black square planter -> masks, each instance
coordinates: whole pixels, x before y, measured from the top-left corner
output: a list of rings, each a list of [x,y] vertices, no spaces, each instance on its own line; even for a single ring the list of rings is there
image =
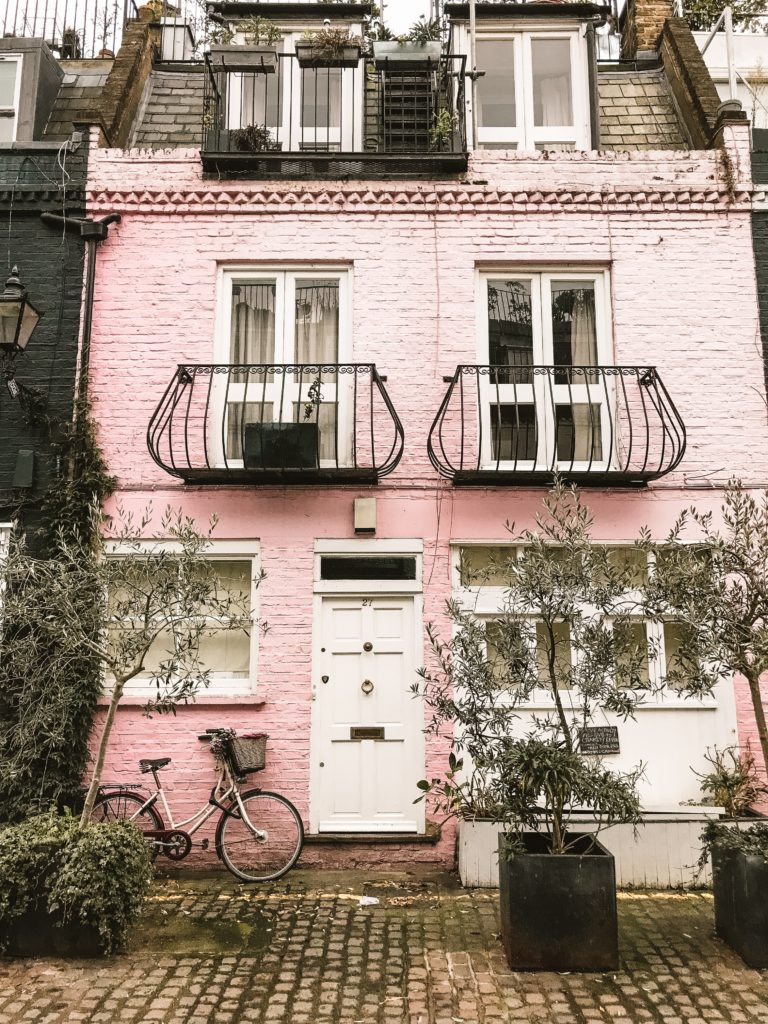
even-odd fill
[[[50,915],[44,909],[35,908],[29,910],[10,922],[6,933],[2,936],[5,947],[5,955],[27,957],[79,957],[92,958],[104,956],[104,943],[96,927],[71,920],[64,923],[60,915]]]
[[[244,467],[249,470],[272,469],[314,469],[319,467],[318,425],[312,422],[302,423],[253,423],[245,425],[243,448]]]
[[[615,871],[614,858],[601,844],[588,835],[570,834],[566,839],[577,842],[570,853],[559,855],[548,854],[547,836],[526,832],[523,836],[526,852],[507,858],[503,833],[499,837],[499,867],[502,939],[508,963],[513,970],[586,971],[616,970],[619,965]]]
[[[736,951],[748,966],[759,969],[768,968],[768,861],[758,855],[747,854],[742,851],[713,846],[712,853],[715,922],[717,935]]]

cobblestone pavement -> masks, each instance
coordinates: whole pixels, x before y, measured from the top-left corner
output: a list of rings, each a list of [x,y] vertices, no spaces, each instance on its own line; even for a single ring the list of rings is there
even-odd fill
[[[401,874],[368,877],[363,886],[360,873],[294,872],[283,882],[263,888],[246,888],[219,876],[160,881],[126,953],[103,961],[0,960],[0,1022],[47,1024],[71,1022],[151,1022],[305,1024],[401,1024],[521,1021],[542,1024],[595,1024],[612,1021],[708,1024],[715,1022],[768,1022],[768,974],[753,971],[713,936],[713,904],[709,894],[625,892],[619,901],[623,969],[613,974],[517,974],[508,971],[498,939],[497,892],[462,890],[450,876]],[[359,906],[363,893],[378,898],[378,906]]]

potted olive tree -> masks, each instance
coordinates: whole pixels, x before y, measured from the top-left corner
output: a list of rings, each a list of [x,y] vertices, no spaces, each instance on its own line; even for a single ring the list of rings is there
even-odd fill
[[[502,937],[508,961],[513,970],[609,970],[619,966],[614,858],[598,840],[601,829],[620,823],[639,824],[642,812],[637,787],[643,766],[623,772],[612,767],[597,749],[605,744],[605,721],[620,723],[631,718],[655,685],[646,666],[657,653],[647,645],[642,617],[648,617],[647,579],[637,571],[637,559],[617,557],[615,550],[592,542],[592,518],[575,488],[566,489],[559,481],[546,500],[536,530],[519,533],[509,526],[514,547],[476,576],[491,575],[504,594],[501,610],[486,620],[456,599],[447,605],[453,633],[448,641],[429,629],[434,667],[425,669],[416,688],[430,712],[428,728],[438,734],[453,724],[455,753],[447,777],[420,782],[420,789],[450,813],[478,791],[504,830],[498,835]],[[665,681],[681,692],[704,694],[714,685],[715,677],[699,671],[691,677],[684,670],[697,634],[693,627],[680,659],[670,658]],[[595,825],[588,832],[578,826],[579,811],[587,811]],[[643,537],[636,548],[646,556],[653,544]],[[468,765],[457,783],[459,765]]]
[[[680,517],[663,552],[664,570],[654,582],[655,602],[658,609],[675,602],[688,618],[701,623],[701,655],[708,665],[736,677],[749,690],[762,764],[757,765],[762,784],[768,763],[768,732],[764,694],[764,678],[768,668],[768,491],[758,498],[743,489],[739,481],[730,482],[717,521],[711,512],[702,513],[694,509]],[[704,830],[705,851],[712,856],[716,931],[752,967],[768,967],[768,828],[764,825],[713,823]],[[754,796],[765,803],[759,787]]]
[[[296,53],[299,66],[303,68],[353,68],[357,67],[361,56],[362,40],[359,36],[350,34],[348,29],[341,27],[326,27],[318,31],[307,31],[296,45]]]
[[[411,28],[407,34],[390,39],[380,37],[372,42],[376,68],[398,72],[421,71],[429,64],[436,64],[439,60],[442,52],[441,33],[441,24],[439,19],[428,21],[422,16]]]
[[[215,28],[211,38],[210,53],[210,61],[213,68],[218,70],[237,71],[256,73],[275,73],[278,62],[278,52],[277,45],[283,37],[280,28],[267,19],[259,16],[253,16],[244,21],[242,28],[245,34],[245,44],[232,44],[235,33],[228,27],[224,26]]]

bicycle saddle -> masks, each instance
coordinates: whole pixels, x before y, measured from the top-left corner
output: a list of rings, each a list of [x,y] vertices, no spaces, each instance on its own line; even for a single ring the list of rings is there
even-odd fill
[[[146,773],[160,769],[171,763],[171,759],[169,756],[164,758],[154,759],[142,759],[138,761],[141,773]]]

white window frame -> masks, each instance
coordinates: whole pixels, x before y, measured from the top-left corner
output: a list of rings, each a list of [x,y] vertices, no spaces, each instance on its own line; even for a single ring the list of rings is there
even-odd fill
[[[278,68],[274,78],[282,71],[284,75],[280,99],[280,125],[268,127],[284,152],[352,152],[354,138],[362,141],[364,94],[364,67],[361,59],[357,69],[345,68],[338,69],[341,76],[341,87],[339,105],[339,126],[302,126],[303,86],[307,79],[295,56],[296,43],[302,41],[304,30],[297,30],[284,33],[283,40],[277,44],[278,53],[289,55],[278,59]],[[243,115],[243,73],[231,73],[228,77],[226,128],[245,127]],[[326,69],[319,69],[323,80]],[[239,41],[246,41],[243,35]]]
[[[485,143],[497,148],[507,144],[507,148],[534,152],[539,144],[544,149],[548,148],[547,144],[572,146],[573,150],[588,150],[591,146],[590,103],[589,93],[588,52],[584,27],[562,22],[548,27],[529,25],[525,27],[483,27],[478,34],[478,43],[485,41],[509,41],[514,49],[516,126],[485,128],[479,126],[474,148],[482,148]],[[540,39],[567,39],[570,43],[571,75],[571,95],[573,124],[569,126],[534,126],[532,41]],[[465,30],[458,43],[466,48],[459,52],[469,52],[469,33]],[[468,123],[472,123],[471,112],[471,90],[468,90]],[[478,56],[479,70],[483,71],[482,60]]]
[[[233,285],[238,284],[261,284],[276,282],[275,305],[275,340],[274,365],[295,363],[295,319],[287,314],[295,308],[295,284],[302,280],[337,279],[339,283],[339,335],[336,362],[340,364],[352,362],[352,269],[348,266],[314,264],[299,266],[291,265],[257,266],[228,266],[218,268],[216,330],[214,344],[214,362],[230,365]],[[215,464],[231,468],[242,468],[243,462],[225,455],[224,445],[227,434],[227,405],[243,404],[243,400],[272,402],[274,415],[279,414],[281,381],[275,378],[271,385],[251,384],[246,395],[246,385],[219,380],[213,390],[212,399],[213,422],[224,426],[214,431],[212,446]],[[344,467],[352,464],[352,451],[354,415],[354,381],[351,374],[337,376],[336,385],[322,381],[322,403],[337,403],[338,447],[337,458],[320,460],[320,468]],[[310,403],[312,378],[305,378],[300,385],[288,380],[286,375],[285,390],[282,394],[283,412],[295,404]]]
[[[452,559],[452,586],[454,599],[468,612],[487,623],[503,612],[505,605],[505,588],[498,586],[467,585],[462,583],[460,569],[460,553],[462,548],[475,547],[505,548],[519,556],[525,545],[494,539],[483,540],[451,541]],[[673,689],[657,689],[667,671],[663,624],[648,621],[639,616],[631,616],[645,624],[647,638],[656,640],[657,658],[648,657],[650,689],[645,695],[637,710],[650,709],[692,710],[715,709],[719,705],[713,691],[700,699],[680,697]],[[548,689],[535,687],[528,702],[521,703],[520,707],[525,710],[555,708],[555,702]],[[634,548],[634,541],[595,542],[609,549]],[[648,571],[653,572],[654,556],[649,553]],[[576,664],[578,653],[571,647],[571,662]],[[534,624],[538,616],[521,614]],[[635,592],[630,590],[626,595],[631,602]],[[571,691],[563,690],[562,694],[566,699]]]
[[[13,110],[12,120],[11,143],[16,140],[18,128],[21,87],[23,67],[23,54],[4,53],[0,55],[0,62],[12,62],[16,64],[16,74],[14,86],[14,92],[13,107],[8,107],[4,106],[0,107],[0,115],[4,121],[7,117],[7,110]]]
[[[616,422],[613,386],[606,387],[600,378],[593,382],[565,385],[552,384],[552,406],[550,406],[549,376],[535,376],[531,385],[495,385],[487,374],[480,377],[480,425],[483,441],[481,464],[483,468],[523,472],[550,469],[553,465],[574,472],[609,470],[612,453],[617,450],[616,436],[611,451],[611,424]],[[490,336],[488,310],[488,289],[490,281],[502,278],[529,283],[531,295],[534,365],[554,366],[554,344],[551,312],[553,283],[560,281],[581,281],[595,285],[595,329],[598,367],[614,363],[611,324],[610,279],[606,268],[562,267],[552,268],[517,268],[482,269],[477,273],[476,290],[478,364],[490,364]],[[555,407],[559,405],[573,406],[590,403],[599,406],[603,459],[588,461],[554,460],[556,439]],[[491,408],[496,405],[497,394],[501,405],[532,405],[535,400],[538,411],[538,442],[535,460],[497,460],[493,455],[491,423]]]
[[[256,585],[261,572],[260,542],[256,540],[212,540],[209,547],[203,556],[206,561],[239,561],[251,563],[251,598],[252,622],[250,641],[250,667],[248,679],[222,676],[212,678],[208,686],[198,690],[195,699],[195,704],[207,699],[252,698],[257,694],[258,684],[259,622],[259,602],[260,588]],[[136,677],[125,685],[124,697],[146,700],[158,694],[156,688],[148,678]],[[139,550],[172,552],[181,550],[178,542],[146,540],[140,543]],[[116,543],[107,545],[107,556],[111,558],[141,557],[134,546]],[[105,695],[109,694],[110,685],[108,676],[105,680]]]

